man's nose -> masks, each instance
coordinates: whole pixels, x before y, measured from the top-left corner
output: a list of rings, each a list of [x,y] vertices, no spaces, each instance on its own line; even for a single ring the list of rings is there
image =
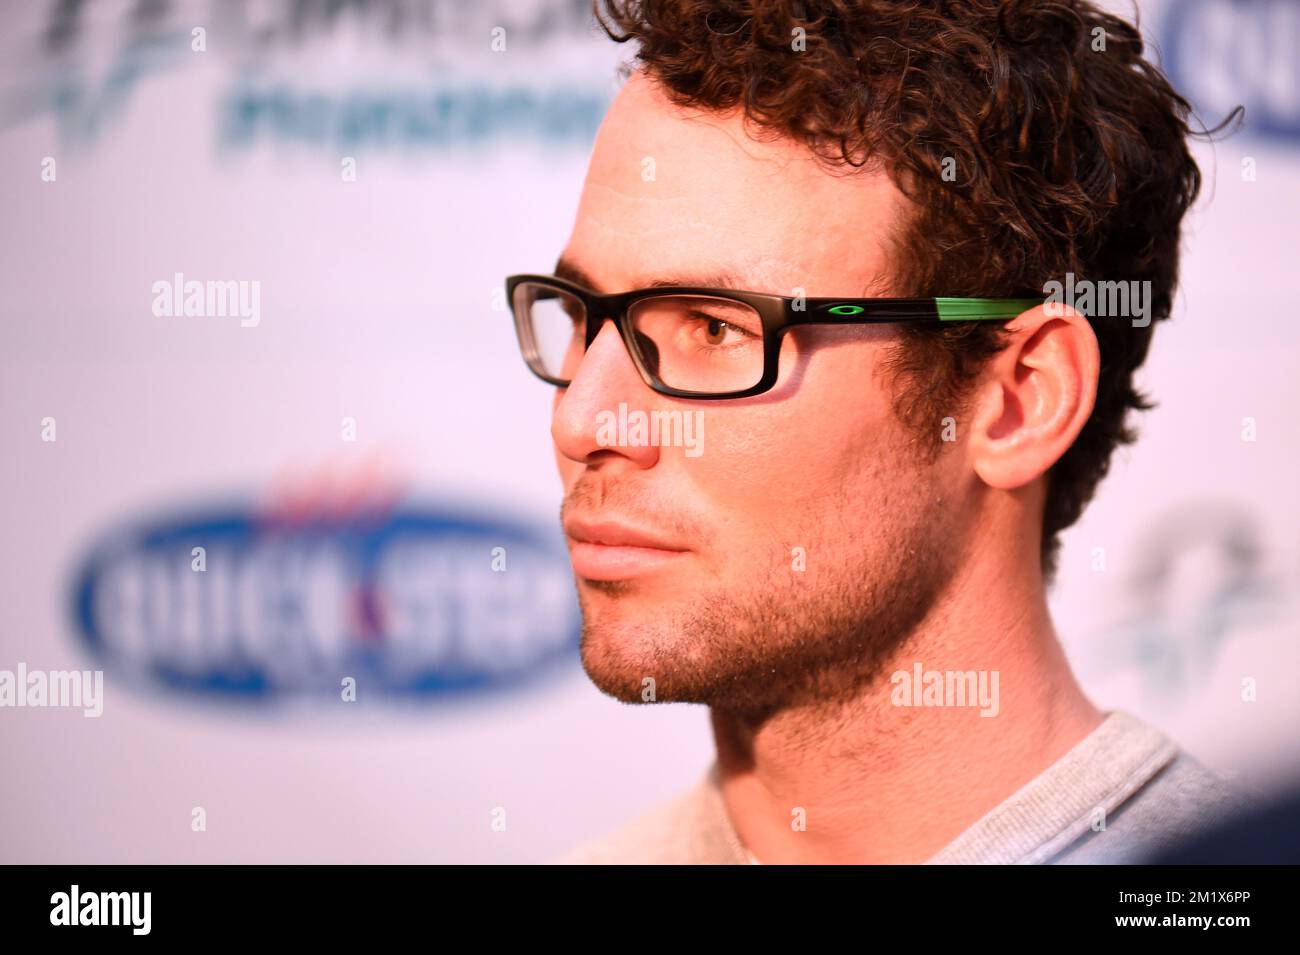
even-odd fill
[[[617,445],[618,429],[607,427],[610,421],[616,422],[620,419],[619,406],[625,404],[629,412],[636,410],[648,411],[658,395],[645,384],[624,344],[617,327],[612,321],[604,321],[584,355],[568,387],[562,391],[554,408],[551,431],[557,450],[572,460],[587,464],[603,451],[617,454],[644,468],[652,467],[658,461],[658,448],[652,445],[636,446]]]

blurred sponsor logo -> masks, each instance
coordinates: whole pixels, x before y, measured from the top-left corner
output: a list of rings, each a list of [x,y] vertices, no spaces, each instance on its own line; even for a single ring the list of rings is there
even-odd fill
[[[1122,577],[1123,590],[1115,595],[1116,617],[1081,644],[1084,674],[1100,678],[1127,672],[1140,676],[1142,690],[1166,699],[1193,700],[1206,687],[1230,642],[1253,637],[1259,628],[1276,625],[1287,616],[1295,594],[1275,567],[1266,547],[1259,519],[1246,507],[1234,501],[1196,500],[1177,505],[1152,518],[1132,546],[1131,564]]]
[[[580,621],[570,568],[560,538],[519,523],[452,510],[407,505],[377,516],[318,515],[290,522],[264,518],[241,506],[140,523],[95,545],[74,580],[74,611],[79,636],[110,674],[186,692],[245,698],[315,695],[339,698],[351,679],[356,699],[440,695],[517,684],[560,662],[575,660]]]
[[[72,0],[50,4],[39,29],[25,34],[22,72],[10,74],[0,94],[0,127],[53,115],[63,144],[89,146],[124,120],[139,90],[164,78],[192,85],[196,102],[209,103],[207,82],[214,76],[228,79],[228,91],[216,101],[217,138],[223,149],[249,149],[264,143],[351,150],[367,149],[430,153],[485,146],[517,148],[529,139],[554,147],[589,147],[609,102],[613,63],[609,44],[597,37],[588,0],[502,0],[471,4],[447,0],[269,0],[260,4],[147,0],[112,3]],[[176,73],[212,70],[206,79]]]
[[[541,88],[515,84],[497,88],[482,84],[448,85],[437,83],[388,88],[358,87],[336,94],[277,80],[271,83],[240,79],[222,102],[220,141],[225,148],[250,148],[265,141],[350,150],[365,148],[417,150],[434,150],[486,144],[517,144],[525,138],[553,145],[590,145],[608,104],[604,94],[570,85],[553,85]]]
[[[1258,134],[1288,138],[1300,138],[1300,61],[1294,53],[1300,30],[1300,5],[1291,0],[1179,0],[1164,7],[1160,33],[1165,68],[1176,88],[1194,103],[1203,122],[1212,128],[1239,104],[1245,106],[1245,128]]]

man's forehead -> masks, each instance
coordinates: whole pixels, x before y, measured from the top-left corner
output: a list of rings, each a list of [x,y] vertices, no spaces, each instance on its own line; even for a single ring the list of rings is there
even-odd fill
[[[638,73],[631,79],[610,108],[598,133],[587,178],[591,187],[609,189],[608,199],[632,206],[643,204],[670,213],[700,202],[701,193],[713,193],[720,204],[759,190],[777,192],[815,188],[824,177],[807,151],[791,140],[773,136],[755,140],[738,110],[723,113],[677,107]]]
[[[598,292],[609,293],[666,286],[689,286],[767,292],[777,294],[799,294],[799,289],[788,286],[786,276],[799,273],[800,268],[792,263],[773,258],[730,261],[723,255],[710,260],[675,261],[671,255],[649,256],[635,264],[641,271],[625,271],[630,266],[620,266],[618,275],[606,275],[599,264],[589,266],[580,254],[566,250],[557,261],[553,274]]]
[[[904,201],[888,178],[878,173],[845,174],[818,163],[805,146],[788,139],[766,136],[756,140],[738,115],[678,110],[645,80],[633,76],[601,126],[583,192],[569,255],[608,291],[644,287],[665,276],[731,272],[744,277],[744,287],[783,294],[859,294],[863,286],[878,283],[886,266],[884,237],[890,232]]]

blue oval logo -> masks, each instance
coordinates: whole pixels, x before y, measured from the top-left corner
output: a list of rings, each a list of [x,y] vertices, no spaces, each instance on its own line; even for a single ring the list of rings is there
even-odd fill
[[[1184,0],[1168,8],[1162,20],[1162,44],[1166,71],[1176,87],[1196,105],[1202,121],[1212,128],[1238,104],[1245,105],[1246,129],[1262,135],[1288,139],[1300,138],[1300,60],[1295,55],[1295,38],[1300,27],[1300,7],[1291,0]]]
[[[554,665],[576,659],[580,621],[573,578],[558,526],[552,533],[508,520],[406,506],[377,518],[316,519],[289,525],[262,520],[240,506],[144,523],[108,537],[93,549],[74,580],[73,607],[78,634],[106,670],[180,691],[245,699],[344,693],[351,677],[356,699],[459,694],[522,683]]]

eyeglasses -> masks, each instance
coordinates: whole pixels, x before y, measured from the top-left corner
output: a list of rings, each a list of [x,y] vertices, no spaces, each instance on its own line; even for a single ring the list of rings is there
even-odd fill
[[[603,295],[559,277],[524,274],[507,277],[506,288],[522,353],[529,368],[542,380],[564,388],[570,384],[582,358],[607,320],[613,320],[632,360],[647,385],[659,393],[680,398],[707,399],[739,398],[761,394],[776,385],[781,340],[786,331],[797,326],[1008,320],[1043,302],[1038,298],[943,298],[887,299],[798,298],[755,292],[672,285]]]

